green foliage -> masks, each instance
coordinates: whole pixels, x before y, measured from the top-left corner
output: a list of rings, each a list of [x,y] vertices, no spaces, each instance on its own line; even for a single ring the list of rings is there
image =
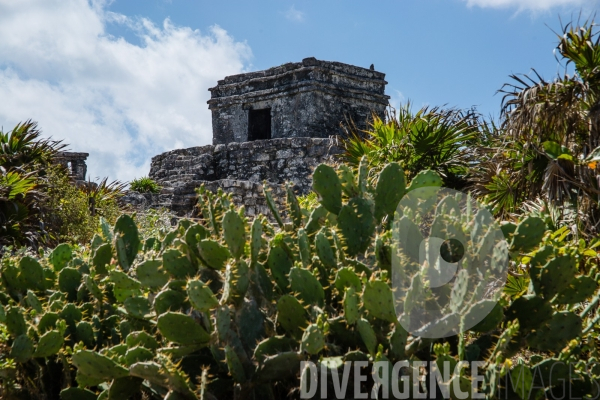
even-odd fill
[[[418,172],[429,169],[439,173],[443,177],[446,187],[460,188],[466,185],[467,169],[472,159],[469,148],[475,142],[479,132],[480,119],[476,114],[452,109],[431,108],[425,107],[416,112],[412,111],[411,103],[407,103],[385,121],[376,116],[369,129],[363,132],[352,129],[348,138],[345,142],[346,153],[345,160],[356,167],[362,157],[366,156],[372,174],[378,172],[389,162],[398,162],[402,164],[408,178],[412,179]]]
[[[86,243],[90,241],[98,228],[102,217],[112,225],[120,213],[120,209],[115,196],[108,196],[98,195],[94,201],[94,213],[90,208],[90,195],[73,183],[64,169],[58,165],[48,169],[46,191],[47,195],[47,207],[53,211],[48,217],[48,223],[49,229],[56,240],[67,241],[74,243]]]
[[[0,132],[0,246],[7,245],[25,245],[36,247],[48,239],[43,223],[45,214],[48,210],[44,206],[44,193],[40,191],[39,178],[43,177],[49,164],[58,151],[65,146],[49,139],[42,139],[36,124],[30,121],[18,125],[10,132]]]
[[[563,235],[546,231],[546,225],[532,216],[506,229],[514,261],[529,266],[529,274],[511,284],[512,289],[484,320],[465,334],[472,342],[467,349],[462,340],[457,347],[436,345],[432,354],[427,340],[409,335],[398,323],[389,272],[392,250],[389,239],[396,197],[385,188],[383,181],[401,191],[440,179],[433,172],[423,172],[407,183],[400,179],[403,170],[387,166],[375,180],[374,187],[344,167],[327,169],[340,180],[339,203],[323,190],[320,199],[339,214],[324,211],[321,218],[312,218],[319,204],[307,209],[292,200],[283,215],[295,215],[297,230],[286,223],[279,229],[260,216],[249,222],[240,210],[234,210],[225,194],[212,195],[205,226],[185,219],[169,231],[159,228],[150,243],[130,216],[120,216],[113,229],[107,227],[92,239],[92,249],[62,244],[44,256],[17,255],[4,257],[0,271],[5,297],[1,297],[0,344],[9,350],[5,357],[37,385],[21,384],[0,374],[1,389],[16,395],[43,390],[51,398],[58,398],[61,387],[74,386],[61,392],[63,396],[85,396],[104,390],[127,397],[140,392],[150,399],[163,399],[165,394],[193,399],[203,393],[232,399],[237,391],[250,391],[257,395],[268,389],[277,399],[297,387],[300,361],[351,360],[379,361],[429,357],[456,362],[465,354],[485,362],[487,394],[493,398],[498,377],[492,371],[519,350],[538,352],[547,360],[591,355],[594,350],[585,344],[596,335],[590,306],[598,297],[597,269],[592,266],[597,253],[583,243],[574,245]],[[468,281],[460,275],[449,297],[449,307],[455,309],[463,305]],[[58,368],[61,385],[40,385],[52,368]],[[42,374],[26,375],[32,362],[42,369]],[[453,210],[452,199],[444,199],[441,210]],[[397,227],[413,232],[403,217]],[[404,309],[420,299],[405,297]],[[198,369],[198,359],[210,375]],[[477,224],[486,223],[477,216]]]
[[[505,215],[520,211],[526,202],[541,202],[546,212],[552,212],[560,224],[576,224],[584,235],[596,233],[596,225],[600,217],[598,184],[600,144],[600,121],[598,114],[600,83],[597,72],[600,67],[600,32],[597,25],[591,20],[580,25],[569,23],[563,27],[563,31],[557,38],[556,58],[563,65],[574,67],[574,72],[567,71],[551,80],[545,80],[534,70],[532,76],[511,75],[511,81],[503,86],[500,92],[504,93],[500,126],[490,125],[479,146],[474,149],[478,157],[478,167],[471,171],[473,185],[476,192],[487,200],[498,214]]]
[[[135,191],[142,193],[160,193],[161,187],[154,180],[148,177],[141,177],[132,180],[129,185],[130,190]]]

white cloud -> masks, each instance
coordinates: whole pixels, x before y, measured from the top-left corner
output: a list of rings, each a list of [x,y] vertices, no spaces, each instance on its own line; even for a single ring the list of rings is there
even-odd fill
[[[474,6],[496,8],[515,8],[520,11],[524,10],[539,11],[546,11],[558,7],[566,7],[573,8],[576,12],[580,8],[584,10],[599,4],[598,0],[463,0],[466,1],[468,6]]]
[[[303,22],[305,17],[305,13],[296,9],[294,5],[292,5],[285,13],[285,17],[288,19],[292,21],[299,22]]]
[[[73,151],[89,152],[88,170],[92,177],[101,176],[124,180],[147,174],[151,157],[161,152],[177,148],[209,144],[212,137],[211,116],[206,103],[210,96],[207,90],[225,76],[241,72],[251,56],[250,46],[236,41],[217,25],[206,33],[174,25],[167,19],[160,27],[145,19],[133,19],[106,11],[106,1],[68,0],[0,0],[0,123],[6,131],[21,121],[32,119],[38,122],[45,135],[64,140]],[[107,33],[107,25],[113,23],[123,24],[138,36],[143,45],[136,45]]]

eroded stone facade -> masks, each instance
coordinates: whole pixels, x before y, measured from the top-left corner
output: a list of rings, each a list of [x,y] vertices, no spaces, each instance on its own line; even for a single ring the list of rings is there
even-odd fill
[[[322,162],[334,162],[334,156],[341,153],[341,149],[335,139],[307,138],[288,138],[219,145],[210,145],[170,151],[154,157],[151,164],[150,177],[158,182],[164,188],[159,195],[148,196],[148,202],[155,206],[166,207],[180,214],[186,214],[192,211],[196,196],[195,189],[203,184],[208,188],[215,191],[219,188],[234,195],[234,200],[239,204],[244,204],[249,215],[260,213],[267,214],[268,210],[262,194],[262,182],[267,181],[278,199],[282,199],[280,183],[291,182],[298,194],[304,194],[310,191],[312,170]]]
[[[87,169],[86,160],[90,153],[74,152],[60,152],[55,156],[54,161],[55,163],[63,165],[69,172],[70,176],[77,182],[84,182],[86,178]]]
[[[249,123],[253,110],[267,110],[270,115],[270,138],[308,137],[325,138],[336,135],[344,135],[339,123],[348,120],[353,120],[359,129],[364,129],[373,112],[382,117],[388,104],[389,96],[385,95],[385,74],[373,70],[336,62],[321,61],[314,58],[306,58],[302,62],[286,64],[266,70],[226,77],[211,89],[211,99],[207,102],[212,112],[213,144],[221,144],[233,142],[245,142],[252,139],[249,135]]]

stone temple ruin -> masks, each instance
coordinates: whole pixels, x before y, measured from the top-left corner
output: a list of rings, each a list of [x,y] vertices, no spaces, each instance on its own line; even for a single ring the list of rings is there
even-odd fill
[[[306,58],[302,62],[286,64],[265,70],[226,77],[210,90],[212,98],[207,102],[212,113],[213,145],[170,151],[153,157],[149,176],[164,188],[158,195],[143,194],[135,198],[129,196],[126,201],[133,203],[145,203],[153,207],[166,207],[181,215],[191,215],[196,199],[195,189],[203,184],[209,189],[215,191],[219,188],[232,193],[235,203],[246,206],[247,215],[269,214],[262,192],[262,183],[265,179],[276,193],[282,191],[281,184],[287,181],[292,182],[299,195],[310,191],[312,170],[320,163],[333,161],[333,156],[342,152],[336,139],[345,135],[340,123],[352,120],[359,129],[364,129],[373,113],[383,117],[389,98],[385,93],[385,74],[373,70],[335,62],[320,61],[314,58]]]
[[[86,181],[86,177],[87,169],[86,160],[90,153],[72,152],[59,152],[55,158],[55,162],[65,167],[69,173],[70,177],[77,182],[81,183]]]

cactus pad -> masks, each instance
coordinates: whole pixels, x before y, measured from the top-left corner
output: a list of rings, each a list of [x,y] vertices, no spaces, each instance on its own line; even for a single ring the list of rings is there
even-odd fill
[[[440,176],[436,172],[429,170],[425,170],[419,172],[412,180],[406,192],[409,192],[419,188],[438,187],[443,186],[443,182]]]
[[[360,315],[359,312],[358,297],[355,288],[352,286],[348,286],[345,290],[343,301],[344,317],[347,323],[351,325],[355,324],[358,320]]]
[[[44,290],[44,272],[42,267],[37,260],[29,256],[26,256],[20,259],[19,266],[20,270],[19,274],[19,278],[22,283],[23,287],[34,290]]]
[[[345,205],[341,209],[338,216],[338,226],[344,239],[346,249],[346,253],[350,256],[354,256],[365,251],[370,244],[375,227],[371,202],[362,198],[353,198]]]
[[[152,317],[152,312],[150,303],[147,298],[139,296],[135,297],[130,297],[124,300],[124,305],[126,310],[129,315],[135,318],[142,319],[146,319]]]
[[[571,312],[564,311],[555,313],[546,323],[529,336],[527,340],[529,345],[543,351],[550,351],[559,352],[573,339],[577,338],[582,333],[582,318]]]
[[[258,382],[268,382],[276,380],[282,380],[294,377],[299,373],[300,366],[300,362],[303,358],[300,353],[292,352],[284,352],[271,357],[266,357],[261,366],[257,372],[255,380]]]
[[[254,359],[258,361],[260,365],[267,356],[272,356],[281,353],[291,351],[297,346],[296,341],[290,338],[283,336],[272,336],[260,342],[256,347],[254,353]]]
[[[261,292],[267,301],[271,301],[273,297],[273,285],[269,276],[266,270],[262,264],[257,263],[254,268],[254,280],[260,289]]]
[[[49,259],[53,266],[54,270],[58,272],[63,269],[72,258],[72,250],[70,245],[66,243],[62,243],[55,248],[50,255]]]
[[[28,290],[25,299],[27,303],[27,305],[37,312],[37,313],[41,314],[43,313],[43,309],[42,304],[36,295],[30,290]]]
[[[132,264],[140,248],[141,243],[140,241],[137,227],[132,217],[126,214],[122,214],[116,221],[114,228],[115,239],[117,243],[117,255],[119,263],[124,270],[128,270]]]
[[[295,297],[288,295],[284,295],[278,300],[277,307],[278,312],[277,317],[277,321],[285,331],[289,333],[293,337],[298,339],[302,338],[302,330],[308,326],[308,317],[305,309]]]
[[[322,206],[318,206],[318,207],[314,209],[310,215],[309,219],[305,226],[306,234],[310,235],[319,230],[321,226],[326,218],[328,214],[327,210]]]
[[[330,213],[337,214],[340,212],[342,204],[342,193],[340,180],[334,169],[330,166],[321,163],[315,170],[313,174],[313,188],[315,192],[319,194],[321,203]]]
[[[132,348],[137,346],[141,346],[148,349],[155,351],[159,347],[158,343],[154,337],[144,331],[135,331],[137,332],[132,332],[128,334],[125,341],[128,348]]]
[[[17,338],[17,337],[26,333],[27,331],[27,325],[25,321],[24,317],[21,311],[18,307],[9,307],[6,313],[6,326],[8,331],[13,338]]]
[[[568,288],[569,284],[574,280],[576,271],[575,260],[571,255],[565,255],[554,258],[541,269],[540,280],[540,288],[545,299],[549,300],[564,289]]]
[[[200,241],[209,237],[210,237],[210,231],[201,224],[194,224],[187,228],[184,236],[185,242],[188,246],[196,258],[201,258],[197,247],[199,242]]]
[[[511,251],[517,251],[526,252],[531,250],[540,243],[544,234],[546,229],[546,225],[543,220],[537,217],[527,217],[518,224],[513,234],[513,239],[511,247]]]
[[[37,327],[40,334],[44,334],[47,331],[55,328],[56,327],[56,323],[59,319],[59,315],[57,313],[53,312],[47,312],[41,317]]]
[[[399,164],[394,162],[386,165],[379,175],[378,181],[375,190],[374,198],[375,202],[375,211],[374,215],[377,220],[381,220],[386,215],[393,215],[399,203],[406,191],[406,182],[403,170]]]
[[[354,173],[353,173],[351,168],[345,164],[341,164],[338,168],[338,174],[343,192],[349,197],[353,197],[358,196],[359,192],[355,179]]]
[[[11,348],[10,357],[14,359],[16,362],[23,363],[27,362],[32,356],[34,352],[34,345],[32,341],[26,334],[22,334],[17,337],[14,341]]]
[[[183,345],[190,345],[207,343],[210,339],[210,335],[202,326],[195,322],[192,317],[180,313],[170,312],[166,312],[158,317],[157,322],[157,327],[161,334],[169,341]]]
[[[118,364],[109,358],[91,350],[82,350],[73,354],[72,359],[73,363],[78,369],[78,374],[80,373],[93,379],[103,380],[106,381],[123,377],[128,376],[128,370]]]
[[[175,290],[168,289],[162,291],[155,297],[153,306],[156,313],[158,315],[162,314],[168,311],[174,311],[178,310],[182,308],[185,301],[185,295],[179,291]]]
[[[72,387],[64,389],[60,393],[60,400],[96,400],[97,398],[96,394],[89,390],[76,387]]]
[[[187,287],[187,291],[189,299],[193,307],[197,310],[203,312],[211,310],[213,308],[217,307],[219,303],[217,299],[210,288],[203,282],[198,280],[193,280],[188,282]]]
[[[512,222],[508,221],[503,221],[500,227],[503,234],[505,238],[508,242],[511,242],[512,238],[512,236],[514,233],[517,227],[517,225]]]
[[[560,292],[553,302],[557,304],[575,304],[583,302],[594,294],[598,288],[598,285],[595,280],[587,276],[580,276],[573,279],[565,289]]]
[[[225,348],[226,361],[230,374],[236,383],[242,383],[246,382],[246,378],[243,366],[240,360],[235,351],[231,346],[227,345]]]
[[[70,304],[66,304],[59,314],[59,317],[67,322],[67,325],[74,327],[78,322],[82,320],[83,315],[80,309],[73,303],[68,303]]]
[[[258,261],[258,257],[262,246],[262,232],[263,232],[261,220],[257,218],[253,222],[251,228],[250,239],[251,261],[251,265],[255,265]]]
[[[464,327],[472,327],[469,329],[475,332],[485,333],[494,330],[500,324],[504,317],[503,308],[496,302],[492,300],[481,300],[481,301],[472,305],[468,311],[463,317],[465,322],[464,323]],[[486,316],[482,319],[480,318]]]
[[[127,366],[130,366],[138,362],[147,361],[151,361],[154,357],[154,353],[151,351],[143,347],[134,347],[129,349],[128,349],[124,357],[124,360]]]
[[[114,400],[129,399],[139,393],[143,380],[140,378],[128,376],[129,377],[125,377],[113,380],[108,391],[108,398],[105,400]]]
[[[282,290],[286,290],[289,284],[287,275],[288,275],[293,265],[293,261],[289,257],[287,253],[281,245],[274,245],[270,250],[268,255],[267,264],[276,283]]]
[[[310,248],[310,243],[307,235],[304,229],[300,228],[298,231],[298,245],[300,258],[304,267],[308,267],[310,265],[312,258]]]
[[[322,307],[324,303],[325,294],[322,286],[310,270],[295,267],[290,270],[289,277],[291,291],[297,293],[300,300],[308,304],[314,304]]]
[[[267,183],[265,180],[263,183],[263,192],[267,205],[271,212],[278,225],[282,228],[284,227],[283,221],[280,215],[276,204],[272,196],[271,191],[268,187]]]
[[[318,354],[325,346],[325,337],[323,333],[316,324],[310,324],[306,329],[303,334],[301,342],[300,350],[312,355]]]
[[[344,267],[337,270],[334,285],[338,291],[343,292],[344,288],[352,286],[357,290],[361,290],[362,286],[360,279],[356,274],[352,268],[348,267]]]
[[[64,267],[60,272],[58,276],[58,283],[59,289],[63,292],[67,294],[67,299],[70,301],[75,301],[77,298],[77,291],[81,283],[82,279],[82,275],[77,269],[69,267]]]
[[[222,222],[224,239],[233,257],[239,258],[243,255],[246,239],[245,222],[235,211],[229,210],[224,214]]]
[[[94,266],[96,274],[104,275],[108,274],[107,267],[110,263],[113,257],[112,248],[110,244],[101,244],[95,251],[92,260],[92,265]]]
[[[51,330],[42,335],[38,340],[38,344],[33,357],[38,358],[42,358],[49,357],[57,353],[61,349],[64,342],[63,336],[60,332],[55,330]]]
[[[191,262],[186,255],[182,254],[179,250],[173,249],[168,249],[163,254],[163,269],[176,279],[186,279],[187,277],[194,276],[197,271],[194,267]]]
[[[357,329],[367,349],[373,358],[377,351],[377,344],[378,342],[374,331],[369,322],[363,318],[360,318],[357,322]]]
[[[363,301],[365,310],[371,315],[389,322],[396,322],[397,320],[394,305],[394,300],[392,291],[387,283],[381,281],[375,280],[366,283],[363,294]]]
[[[75,337],[77,342],[82,341],[87,348],[92,348],[95,346],[94,333],[92,325],[86,321],[80,321],[76,326],[75,333]]]
[[[226,248],[222,246],[217,242],[213,240],[209,239],[203,239],[198,245],[199,252],[207,267],[217,270],[222,270],[230,256],[229,252]]]
[[[318,232],[315,238],[315,243],[316,251],[318,256],[321,261],[327,268],[332,269],[336,268],[337,264],[335,253],[328,240],[325,234],[324,228],[319,232]]]
[[[292,220],[295,228],[297,229],[301,226],[303,218],[302,212],[297,198],[293,190],[293,186],[290,182],[286,186],[286,196],[287,206]]]
[[[143,287],[150,288],[158,288],[162,287],[167,283],[169,279],[169,275],[163,270],[161,260],[146,260],[138,265],[135,271],[136,277],[140,282]]]
[[[514,301],[506,312],[507,319],[511,321],[517,318],[522,329],[535,329],[546,321],[552,317],[553,310],[549,303],[538,297],[531,295],[523,296]]]
[[[408,333],[400,324],[396,324],[394,331],[390,333],[389,339],[389,343],[390,353],[394,356],[396,360],[404,359],[406,355],[405,352],[406,342],[407,344]]]

